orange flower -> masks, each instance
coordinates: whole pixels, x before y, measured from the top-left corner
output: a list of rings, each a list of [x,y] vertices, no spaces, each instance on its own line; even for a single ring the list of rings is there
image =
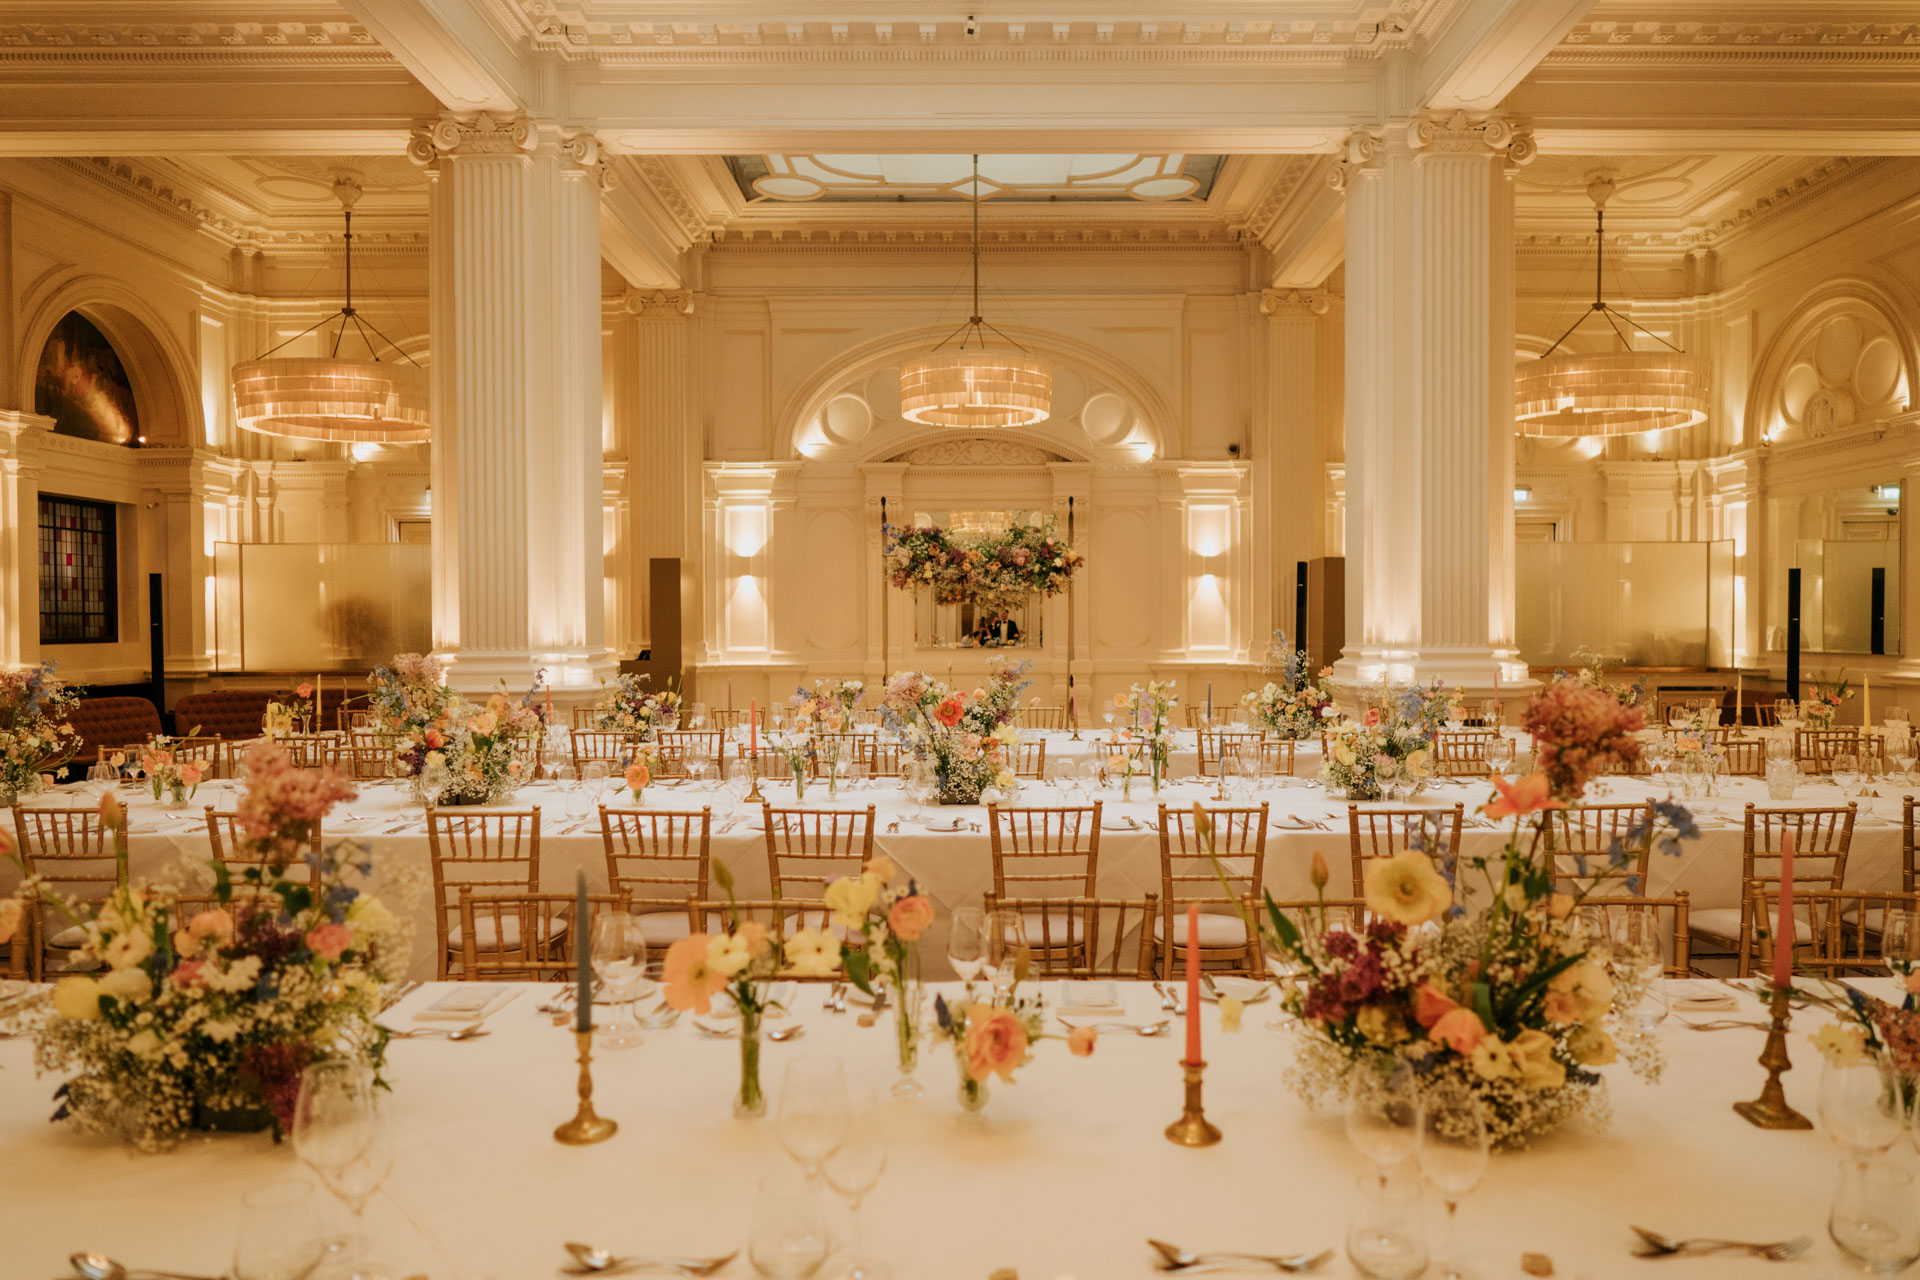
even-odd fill
[[[958,696],[951,696],[941,702],[936,710],[936,717],[943,726],[950,727],[958,723],[962,716],[964,709],[964,704]]]
[[[23,903],[17,898],[0,899],[0,943],[7,943],[19,928],[24,912]]]
[[[964,1047],[969,1078],[980,1083],[997,1073],[1004,1081],[1011,1082],[1014,1070],[1026,1059],[1028,1047],[1028,1036],[1024,1025],[1009,1010],[977,1002],[969,1009]]]
[[[1097,1044],[1098,1032],[1091,1026],[1080,1026],[1072,1029],[1068,1038],[1069,1048],[1074,1055],[1080,1057],[1091,1057]]]
[[[650,772],[644,762],[635,760],[625,771],[625,782],[629,790],[637,793],[650,783],[651,779]]]
[[[1489,775],[1499,795],[1482,807],[1482,811],[1488,818],[1499,819],[1564,808],[1564,802],[1551,797],[1549,779],[1545,773],[1537,771],[1510,784],[1497,771]]]
[[[894,934],[904,942],[916,942],[933,921],[934,910],[929,900],[921,894],[902,897],[888,911],[888,926]]]
[[[711,996],[725,985],[726,977],[708,963],[708,950],[711,939],[706,934],[696,934],[671,943],[663,965],[664,992],[663,998],[669,1007],[684,1011],[690,1009],[702,1016],[711,1012]]]
[[[1431,1029],[1447,1014],[1459,1007],[1458,1003],[1430,982],[1422,985],[1416,992],[1414,998],[1414,1008],[1415,1018],[1422,1027]]]
[[[102,795],[99,805],[99,810],[102,827],[110,832],[124,830],[126,823],[125,807],[110,790]]]
[[[1444,1015],[1429,1029],[1428,1038],[1431,1042],[1442,1045],[1463,1056],[1469,1056],[1487,1036],[1487,1030],[1477,1014],[1468,1008],[1456,1007]]]

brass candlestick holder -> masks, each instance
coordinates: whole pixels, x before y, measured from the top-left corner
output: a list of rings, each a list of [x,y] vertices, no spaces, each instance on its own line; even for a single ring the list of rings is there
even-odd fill
[[[1809,1130],[1813,1128],[1811,1121],[1793,1109],[1785,1099],[1781,1075],[1792,1067],[1786,1047],[1786,1032],[1789,1020],[1789,989],[1777,987],[1772,993],[1770,1005],[1771,1027],[1758,1062],[1768,1069],[1768,1077],[1759,1097],[1754,1100],[1735,1103],[1733,1109],[1757,1128],[1780,1130]]]
[[[1183,1060],[1181,1064],[1185,1083],[1185,1098],[1182,1118],[1167,1126],[1164,1132],[1168,1140],[1178,1145],[1193,1147],[1210,1146],[1221,1142],[1222,1134],[1219,1128],[1206,1120],[1202,1101],[1203,1075],[1206,1063],[1189,1063]]]
[[[585,1145],[601,1142],[611,1137],[617,1130],[617,1122],[597,1115],[591,1101],[593,1088],[590,1070],[592,1030],[575,1032],[579,1051],[578,1108],[575,1116],[555,1129],[554,1136],[557,1141],[569,1145]]]
[[[765,804],[765,799],[759,788],[760,773],[758,765],[759,757],[757,751],[749,756],[749,764],[751,783],[751,788],[749,792],[743,799],[743,803],[758,804]]]

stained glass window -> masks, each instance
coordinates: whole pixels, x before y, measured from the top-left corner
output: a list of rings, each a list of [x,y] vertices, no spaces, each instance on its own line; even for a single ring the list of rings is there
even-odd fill
[[[115,509],[112,504],[43,495],[39,502],[40,602],[41,644],[113,642],[117,640],[117,579],[115,561]]]

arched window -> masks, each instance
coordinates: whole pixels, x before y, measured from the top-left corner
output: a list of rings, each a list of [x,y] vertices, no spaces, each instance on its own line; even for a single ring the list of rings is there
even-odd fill
[[[55,432],[111,444],[134,445],[142,438],[133,389],[121,360],[104,334],[80,312],[68,312],[53,328],[41,352],[34,383],[34,412],[56,420]]]

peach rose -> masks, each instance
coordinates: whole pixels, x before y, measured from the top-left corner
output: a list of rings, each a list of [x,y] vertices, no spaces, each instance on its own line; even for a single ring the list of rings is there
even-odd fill
[[[1414,1010],[1416,1021],[1424,1028],[1430,1029],[1446,1015],[1459,1007],[1457,1002],[1429,981],[1416,990],[1414,998]]]
[[[1074,1056],[1083,1057],[1090,1057],[1095,1049],[1099,1033],[1090,1025],[1072,1028],[1068,1038],[1069,1047]]]
[[[352,930],[344,924],[327,923],[317,926],[306,935],[306,943],[318,956],[328,961],[335,961],[352,945]]]
[[[1428,1037],[1433,1043],[1440,1044],[1464,1056],[1471,1055],[1489,1033],[1478,1015],[1468,1008],[1456,1007],[1445,1014],[1429,1029]]]
[[[1028,1038],[1025,1026],[1008,1010],[978,1002],[969,1009],[964,1047],[969,1079],[982,1083],[995,1073],[1010,1083],[1014,1070],[1027,1058]]]
[[[312,698],[313,688],[311,682],[303,682],[297,686],[295,691],[297,696],[302,699]]]
[[[888,911],[888,924],[893,933],[904,942],[916,942],[934,920],[934,910],[929,900],[924,896],[915,894],[900,898]]]
[[[189,786],[197,786],[202,779],[202,767],[198,762],[188,761],[181,766],[180,773],[182,782]]]

